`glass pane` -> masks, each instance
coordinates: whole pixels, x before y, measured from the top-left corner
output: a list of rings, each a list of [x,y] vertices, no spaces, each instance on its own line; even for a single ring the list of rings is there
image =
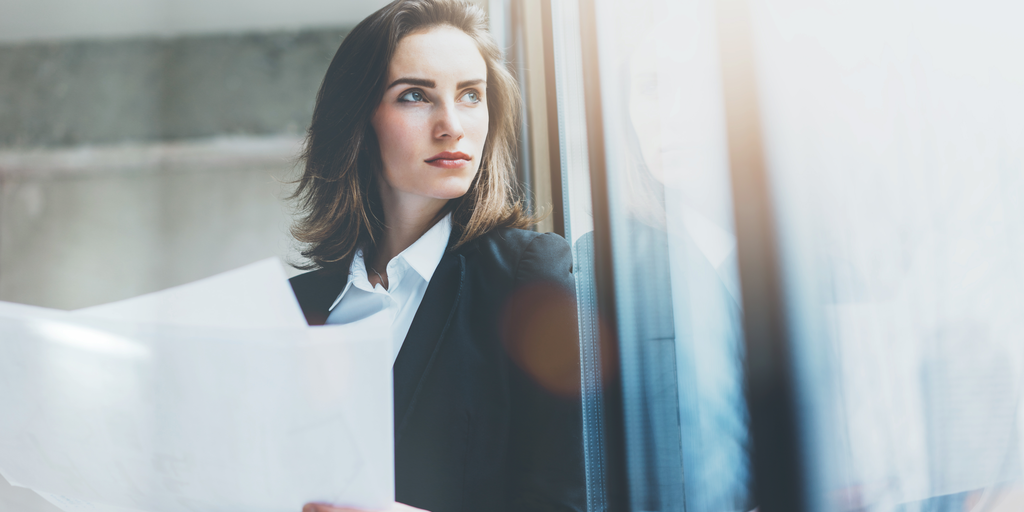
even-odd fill
[[[587,506],[590,511],[606,510],[603,380],[607,375],[602,366],[611,362],[607,355],[602,359],[594,270],[593,217],[590,185],[584,95],[582,79],[582,60],[580,44],[579,5],[573,0],[550,2],[556,89],[556,104],[557,108],[559,149],[563,199],[564,236],[572,243],[574,273],[576,288],[581,353],[584,433],[587,487]]]
[[[793,0],[772,0],[753,4],[759,87],[769,170],[776,208],[802,403],[816,494],[813,510],[918,511],[1021,510],[1021,425],[1018,419],[1024,363],[1024,277],[1021,266],[1024,243],[1024,152],[1019,148],[1024,137],[1024,63],[1020,56],[1024,35],[1017,25],[1024,12],[1018,3],[985,1],[966,4],[877,1],[814,4]]]
[[[752,509],[746,405],[743,397],[741,308],[715,29],[713,1],[677,2],[650,0],[628,3],[596,1],[599,65],[615,284],[631,506],[636,510],[729,511]]]

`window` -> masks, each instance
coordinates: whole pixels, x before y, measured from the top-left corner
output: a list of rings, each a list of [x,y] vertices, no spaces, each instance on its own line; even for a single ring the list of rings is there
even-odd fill
[[[751,502],[746,408],[742,391],[742,328],[724,127],[712,30],[690,30],[714,21],[711,9],[682,10],[651,2],[639,4],[551,2],[552,29],[566,233],[575,249],[586,396],[585,406],[590,506],[592,510],[749,510]]]
[[[565,236],[573,243],[580,312],[590,510],[777,510],[964,511],[1019,510],[1022,500],[1020,405],[1024,364],[1024,270],[1024,206],[1024,155],[1018,147],[1024,138],[1024,62],[1017,56],[1024,40],[1013,27],[1021,8],[992,2],[962,6],[883,2],[815,5],[785,0],[696,2],[583,0],[540,3],[550,20],[553,97],[560,167]]]

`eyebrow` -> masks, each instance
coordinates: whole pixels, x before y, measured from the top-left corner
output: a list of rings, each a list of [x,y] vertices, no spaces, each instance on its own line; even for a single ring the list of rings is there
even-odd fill
[[[475,85],[482,84],[486,84],[485,80],[481,79],[472,79],[474,80],[469,80],[457,83],[457,89],[461,89]]]
[[[429,88],[436,88],[436,82],[432,80],[416,78],[399,78],[394,81],[388,86],[386,90],[400,84],[405,84]],[[457,89],[461,89],[475,85],[486,83],[484,79],[474,79],[457,83]]]

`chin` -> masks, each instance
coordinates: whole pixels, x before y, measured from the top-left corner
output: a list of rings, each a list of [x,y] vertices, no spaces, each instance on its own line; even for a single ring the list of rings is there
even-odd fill
[[[438,199],[447,199],[445,200],[456,199],[462,197],[468,193],[468,187],[452,190],[448,190],[438,191],[432,196]]]
[[[449,178],[440,183],[436,183],[428,194],[424,194],[440,199],[455,199],[464,196],[468,191],[472,182],[472,178],[467,179],[461,178]]]

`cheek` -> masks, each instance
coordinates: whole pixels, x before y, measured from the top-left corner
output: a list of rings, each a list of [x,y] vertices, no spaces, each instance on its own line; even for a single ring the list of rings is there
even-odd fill
[[[489,119],[485,110],[482,114],[469,116],[463,123],[464,130],[468,138],[470,138],[479,149],[483,145],[488,133],[488,127]]]
[[[374,119],[373,126],[377,136],[384,163],[401,165],[401,161],[410,154],[415,152],[417,140],[416,133],[422,129],[415,119],[392,112],[380,112]]]

